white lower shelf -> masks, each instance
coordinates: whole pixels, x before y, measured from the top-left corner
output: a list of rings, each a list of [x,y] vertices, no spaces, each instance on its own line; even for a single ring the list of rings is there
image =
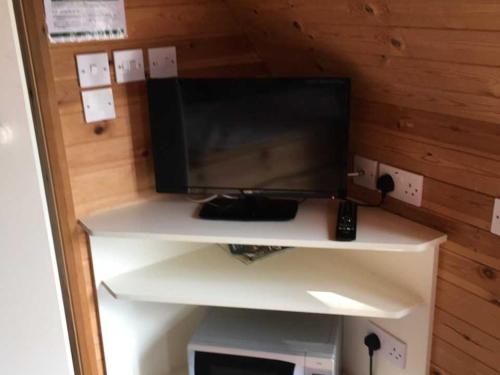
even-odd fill
[[[375,274],[346,259],[338,253],[322,249],[311,249],[301,248],[291,249],[249,265],[243,263],[216,245],[207,245],[207,247],[102,281],[114,298],[142,301],[194,305],[200,305],[305,312],[401,319],[422,303],[420,298]]]

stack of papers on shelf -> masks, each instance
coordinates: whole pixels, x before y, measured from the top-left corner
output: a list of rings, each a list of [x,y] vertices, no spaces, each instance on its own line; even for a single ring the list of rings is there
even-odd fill
[[[282,252],[287,249],[290,249],[290,247],[276,246],[250,245],[218,245],[230,254],[241,261],[246,264],[250,264],[256,261],[278,253]]]

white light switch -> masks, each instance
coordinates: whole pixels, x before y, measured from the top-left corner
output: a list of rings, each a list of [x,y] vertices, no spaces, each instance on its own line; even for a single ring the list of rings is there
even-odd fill
[[[178,73],[177,65],[176,48],[174,47],[165,47],[161,48],[154,48],[148,49],[149,69],[151,79],[152,78],[162,78],[177,77]]]
[[[108,53],[95,53],[93,54],[82,54],[76,56],[78,73],[81,88],[86,88],[110,85],[111,81],[109,68]]]
[[[114,58],[115,71],[116,77],[116,82],[121,83],[139,81],[145,80],[144,63],[143,52],[141,49],[117,51],[113,52]]]
[[[500,199],[496,199],[494,205],[492,221],[491,232],[495,234],[500,236]]]
[[[82,98],[86,122],[89,123],[116,118],[112,89],[110,88],[103,89],[82,91]]]

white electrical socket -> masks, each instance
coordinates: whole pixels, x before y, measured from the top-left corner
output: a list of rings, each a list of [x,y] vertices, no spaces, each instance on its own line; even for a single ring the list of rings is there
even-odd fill
[[[361,186],[365,187],[369,189],[376,190],[377,174],[378,163],[379,162],[356,155],[354,157],[354,172],[364,171],[362,175],[354,178],[353,180],[355,184]]]
[[[121,83],[139,81],[145,80],[144,61],[143,53],[142,49],[134,49],[136,50],[113,51],[115,70],[116,79],[117,83]]]
[[[496,199],[495,201],[492,220],[491,232],[497,235],[500,235],[500,199]]]
[[[379,164],[379,177],[385,174],[389,174],[393,178],[395,185],[394,191],[388,194],[390,196],[394,198],[416,206],[420,207],[422,203],[423,185],[423,176],[419,175],[384,164]]]
[[[406,343],[405,343],[399,339],[383,329],[372,322],[370,322],[368,334],[372,333],[376,334],[379,338],[381,345],[380,351],[375,352],[377,356],[379,356],[387,360],[397,367],[402,369],[406,368],[407,347]]]
[[[151,78],[164,78],[175,77],[178,75],[177,66],[176,47],[164,47],[162,48],[152,48],[148,49],[149,71]]]

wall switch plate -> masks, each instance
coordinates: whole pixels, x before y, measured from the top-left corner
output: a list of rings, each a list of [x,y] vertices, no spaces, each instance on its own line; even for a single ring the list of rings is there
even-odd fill
[[[422,203],[423,185],[423,176],[419,175],[384,164],[379,164],[379,177],[385,174],[389,174],[394,179],[395,187],[394,191],[388,194],[390,196],[394,198],[416,206],[420,207]]]
[[[353,178],[354,184],[365,187],[369,189],[376,190],[377,174],[378,163],[379,162],[356,155],[355,155],[353,164],[354,168],[353,172],[358,172],[363,171],[363,175]]]
[[[103,89],[82,91],[82,98],[86,122],[89,123],[116,118],[112,89],[110,88]]]
[[[117,51],[113,52],[115,69],[116,81],[120,83],[139,81],[145,80],[144,63],[143,51],[140,48],[135,50],[131,50]]]
[[[491,232],[495,234],[500,236],[500,199],[496,199],[494,205],[492,221]]]
[[[162,48],[154,48],[148,49],[149,70],[151,78],[162,78],[177,77],[178,73],[177,65],[176,48],[174,47],[164,47]]]
[[[80,85],[81,88],[87,88],[110,85],[111,84],[111,80],[109,68],[108,53],[94,53],[92,54],[81,54],[76,56],[77,66]]]
[[[375,356],[379,356],[387,360],[400,369],[404,369],[406,366],[407,349],[407,345],[399,339],[393,335],[383,329],[372,322],[370,322],[369,327],[369,332],[366,334],[374,333],[378,336],[381,343],[381,349],[375,352]]]

